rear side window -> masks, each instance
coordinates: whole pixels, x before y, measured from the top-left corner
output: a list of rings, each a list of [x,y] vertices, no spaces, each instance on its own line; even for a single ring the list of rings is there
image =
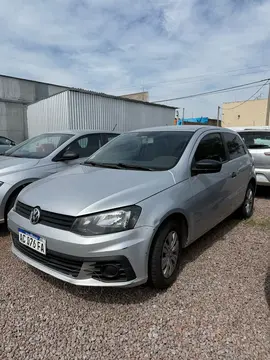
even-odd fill
[[[209,159],[218,161],[223,162],[227,160],[226,158],[226,154],[222,139],[220,134],[218,133],[213,133],[206,135],[200,142],[196,151],[195,156],[195,161],[197,162],[201,160],[204,160]]]
[[[232,160],[242,156],[246,154],[245,146],[244,146],[243,142],[239,136],[237,135],[239,134],[227,133],[223,133],[224,139],[229,152],[230,160]]]
[[[119,134],[115,134],[114,132],[113,134],[107,133],[109,134],[104,134],[105,140],[107,142],[111,141],[112,139],[118,136],[119,136]]]
[[[101,138],[100,134],[88,134],[90,135],[83,136],[78,139],[75,140],[71,143],[68,146],[64,151],[70,151],[74,152],[79,155],[79,158],[89,157],[91,155],[95,152],[102,146],[101,142]]]

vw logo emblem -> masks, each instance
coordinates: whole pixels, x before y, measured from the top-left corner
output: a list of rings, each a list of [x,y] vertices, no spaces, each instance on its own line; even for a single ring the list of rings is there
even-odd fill
[[[38,207],[36,207],[31,211],[30,216],[30,220],[32,224],[37,224],[39,222],[41,213],[40,212],[40,208]]]

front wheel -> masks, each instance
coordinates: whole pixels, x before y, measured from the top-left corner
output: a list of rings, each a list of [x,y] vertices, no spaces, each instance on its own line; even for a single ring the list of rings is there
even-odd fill
[[[13,195],[8,201],[5,209],[5,223],[7,223],[7,216],[9,212],[13,207],[14,206],[17,195]]]
[[[250,218],[253,214],[254,210],[255,192],[255,189],[253,185],[251,184],[249,184],[246,192],[244,201],[240,208],[239,207],[238,212],[241,218],[246,219]]]
[[[155,288],[159,289],[163,289],[167,288],[173,284],[177,277],[179,269],[180,263],[180,257],[182,248],[181,239],[181,227],[176,221],[170,221],[162,227],[158,232],[154,240],[150,255],[149,262],[149,281],[151,285]]]

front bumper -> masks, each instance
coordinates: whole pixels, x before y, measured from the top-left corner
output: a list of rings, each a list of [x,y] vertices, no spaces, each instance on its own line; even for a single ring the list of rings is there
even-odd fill
[[[15,255],[27,263],[50,275],[59,279],[76,285],[91,286],[130,287],[139,285],[147,281],[148,273],[148,255],[153,234],[153,228],[149,227],[136,228],[131,230],[113,234],[90,237],[85,237],[63,230],[52,228],[41,224],[33,225],[30,221],[11,210],[8,217],[8,227],[11,232],[13,241],[12,250]],[[29,232],[40,236],[46,239],[47,255],[38,254],[35,250],[30,249],[18,242],[18,228],[21,228]],[[118,267],[119,273],[116,278],[108,279],[103,276],[103,270],[105,265],[112,265]]]
[[[262,186],[270,186],[270,169],[266,169],[256,168],[255,171],[256,171],[256,175],[257,185]]]

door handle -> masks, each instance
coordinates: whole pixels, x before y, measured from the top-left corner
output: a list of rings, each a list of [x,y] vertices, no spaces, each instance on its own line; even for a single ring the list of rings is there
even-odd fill
[[[235,178],[237,175],[236,171],[235,173],[234,171],[231,175],[232,178]]]

